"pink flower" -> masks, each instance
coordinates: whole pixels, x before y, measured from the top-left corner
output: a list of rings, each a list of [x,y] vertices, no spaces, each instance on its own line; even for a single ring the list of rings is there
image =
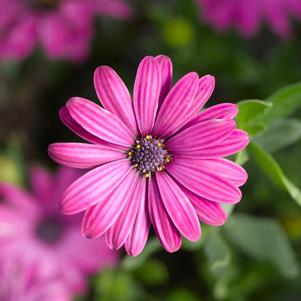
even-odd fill
[[[67,301],[72,299],[70,294],[58,279],[54,278],[44,279],[38,273],[37,266],[26,265],[22,262],[17,261],[15,262],[8,261],[3,263],[0,268],[0,301]]]
[[[290,24],[290,18],[293,17],[301,20],[301,1],[297,0],[215,0],[197,0],[206,21],[221,31],[227,30],[231,27],[236,29],[246,36],[254,35],[259,29],[261,23],[265,22],[275,33],[281,37],[288,37],[291,31]]]
[[[129,255],[138,255],[143,249],[148,237],[149,229],[151,224],[164,248],[171,253],[177,250],[181,247],[181,236],[196,242],[200,237],[201,231],[199,220],[210,225],[222,225],[227,218],[221,203],[235,204],[241,200],[241,193],[238,187],[245,183],[248,175],[240,166],[222,157],[231,155],[243,149],[248,143],[249,139],[246,133],[237,129],[233,119],[237,112],[236,105],[227,103],[215,106],[198,113],[211,95],[215,84],[214,78],[210,74],[200,78],[196,72],[187,73],[171,89],[172,75],[172,64],[167,56],[144,57],[138,68],[132,99],[124,83],[110,66],[101,66],[95,71],[94,80],[96,91],[104,109],[90,101],[79,97],[71,98],[60,112],[61,119],[74,133],[91,143],[56,143],[49,146],[49,155],[58,163],[78,168],[93,168],[69,187],[65,193],[60,205],[61,211],[67,215],[85,211],[82,226],[82,233],[89,238],[95,238],[104,234],[109,248],[118,249],[124,244]]]
[[[4,200],[0,205],[0,268],[8,262],[19,262],[37,266],[39,275],[44,279],[54,278],[71,294],[85,292],[86,276],[104,267],[111,266],[117,262],[117,254],[108,249],[104,240],[87,240],[80,235],[80,217],[64,218],[57,210],[58,201],[61,197],[63,192],[70,183],[78,178],[79,174],[73,170],[66,168],[62,168],[53,176],[41,168],[37,167],[32,170],[31,177],[32,194],[10,184],[0,183],[0,199]]]
[[[122,0],[16,0],[0,0],[0,59],[23,59],[31,54],[34,48],[39,44],[50,58],[55,59],[67,59],[76,62],[83,60],[88,55],[89,47],[93,33],[93,17],[97,14],[107,15],[121,18],[125,18],[129,17],[131,12],[129,6]]]

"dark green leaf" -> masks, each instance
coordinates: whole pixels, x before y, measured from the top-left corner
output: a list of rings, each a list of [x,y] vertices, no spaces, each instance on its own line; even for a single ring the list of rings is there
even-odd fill
[[[258,145],[253,142],[248,145],[249,152],[252,153],[252,157],[255,162],[258,166],[274,183],[283,188],[287,190],[293,199],[301,206],[301,193],[300,189],[296,186],[286,177],[278,163],[274,159],[271,155]]]
[[[298,264],[294,253],[286,234],[276,219],[265,218],[261,218],[249,216],[247,215],[237,214],[233,216],[224,229],[229,240],[230,240],[245,253],[254,258],[272,263],[284,277],[291,278],[297,277],[299,273]]]

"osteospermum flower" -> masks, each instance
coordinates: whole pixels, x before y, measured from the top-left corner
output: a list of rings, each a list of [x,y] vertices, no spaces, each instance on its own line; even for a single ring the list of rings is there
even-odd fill
[[[46,170],[37,167],[32,170],[31,177],[32,192],[27,192],[10,184],[0,182],[0,199],[4,201],[0,203],[0,269],[9,262],[25,263],[36,267],[35,275],[39,274],[38,280],[55,278],[55,283],[59,284],[69,293],[70,297],[76,293],[84,293],[86,286],[86,277],[90,274],[98,271],[104,267],[115,265],[117,261],[117,254],[107,247],[103,239],[91,241],[83,238],[80,232],[80,217],[64,218],[57,210],[58,202],[67,186],[80,176],[77,171],[66,168],[62,168],[54,175],[49,174]],[[28,277],[27,268],[24,276]]]
[[[259,29],[262,23],[265,22],[275,33],[281,37],[285,37],[289,36],[291,30],[290,25],[290,20],[292,17],[299,20],[301,19],[301,1],[297,0],[216,0],[196,0],[200,6],[202,14],[206,21],[218,29],[223,31],[231,28],[235,28],[243,34],[249,36],[255,34]]]
[[[9,261],[4,263],[0,267],[0,300],[4,301],[66,301],[71,300],[71,295],[56,277],[48,278],[40,277],[38,270],[36,265],[27,265],[26,263],[17,261]]]
[[[209,75],[199,78],[198,73],[192,72],[185,75],[171,89],[172,75],[172,64],[167,56],[145,57],[140,64],[137,72],[132,99],[126,87],[114,70],[107,66],[101,66],[95,72],[94,81],[97,94],[104,108],[88,100],[78,97],[70,99],[60,112],[61,119],[70,129],[90,143],[56,143],[49,146],[49,154],[56,161],[65,165],[80,168],[94,168],[68,187],[60,204],[62,213],[71,214],[85,211],[82,226],[82,233],[90,239],[104,235],[110,248],[118,249],[124,244],[129,255],[137,255],[142,251],[147,240],[151,223],[164,248],[171,253],[181,248],[181,235],[194,242],[200,238],[201,230],[198,219],[207,224],[220,225],[225,222],[226,216],[221,203],[235,204],[241,200],[241,193],[238,187],[246,182],[247,174],[240,166],[222,157],[231,155],[243,149],[247,144],[249,139],[246,133],[237,129],[233,119],[237,112],[237,106],[233,104],[221,104],[199,112],[214,90],[214,78]]]
[[[37,44],[41,45],[48,57],[56,59],[62,58],[77,62],[82,60],[87,56],[91,39],[93,34],[93,27],[92,25],[93,17],[97,14],[112,16],[120,18],[126,18],[130,16],[130,9],[124,0],[0,0],[0,59],[22,59],[30,55]]]

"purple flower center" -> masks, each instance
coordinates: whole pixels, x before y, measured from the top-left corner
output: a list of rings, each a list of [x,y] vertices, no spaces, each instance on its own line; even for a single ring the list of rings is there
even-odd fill
[[[39,239],[48,244],[55,244],[62,236],[64,229],[63,223],[56,217],[50,216],[52,217],[48,217],[44,218],[37,224],[36,233]]]
[[[132,164],[137,170],[140,174],[149,177],[153,173],[157,171],[162,171],[165,167],[171,160],[171,156],[168,151],[166,147],[164,139],[153,137],[150,135],[145,136],[147,137],[141,138],[137,138],[135,142],[137,142],[133,146],[128,152],[128,156]]]
[[[58,7],[59,0],[28,0],[30,7],[36,9],[41,10],[45,10],[54,9]]]

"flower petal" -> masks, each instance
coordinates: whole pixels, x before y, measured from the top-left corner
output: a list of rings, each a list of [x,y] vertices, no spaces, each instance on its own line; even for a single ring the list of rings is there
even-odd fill
[[[67,108],[73,119],[78,123],[86,130],[93,135],[104,140],[118,145],[127,146],[127,147],[132,145],[134,140],[134,136],[133,134],[120,119],[111,113],[101,108],[101,107],[90,101],[79,97],[75,97],[70,99],[67,103]]]
[[[160,108],[167,95],[171,89],[172,82],[173,68],[170,58],[164,55],[160,55],[155,57],[155,58],[159,65],[161,69],[161,75],[162,79],[161,90],[159,100],[159,108]]]
[[[90,171],[70,185],[64,194],[63,199],[60,205],[60,210],[65,214],[74,214],[85,210],[89,207],[94,205],[107,199],[110,195],[122,181],[130,171],[131,169],[128,159],[123,160],[115,161],[96,168]]]
[[[149,183],[148,198],[148,208],[150,216],[151,222],[153,226],[157,236],[165,250],[172,253],[178,250],[181,246],[182,241],[181,236],[178,230],[173,223],[171,219],[164,206],[162,199],[160,195],[158,186],[155,178],[152,178]]]
[[[158,63],[155,58],[148,56],[143,59],[139,65],[134,86],[133,100],[135,113],[139,129],[142,136],[150,134],[154,125],[158,106],[159,98],[161,90],[161,70]]]
[[[227,215],[221,204],[207,200],[193,193],[189,190],[184,187],[181,186],[181,188],[192,204],[196,212],[199,219],[203,222],[210,225],[215,226],[220,226],[224,224],[227,218]]]
[[[122,159],[126,157],[124,153],[120,150],[108,146],[96,144],[76,143],[54,143],[48,146],[48,151],[49,155],[52,159],[58,163],[71,167],[78,168],[89,168],[104,164],[113,161]]]
[[[10,205],[11,204],[18,210],[25,213],[29,216],[34,216],[40,213],[39,208],[33,196],[24,190],[19,188],[14,185],[7,183],[0,183],[0,199],[6,201],[8,201]]]
[[[73,132],[80,137],[89,142],[94,143],[100,143],[104,142],[104,141],[95,136],[91,134],[78,124],[71,116],[67,108],[68,107],[63,106],[59,111],[59,116],[62,122]]]
[[[213,76],[209,75],[205,75],[199,79],[198,86],[198,88],[196,96],[188,112],[189,120],[193,115],[197,114],[209,99],[211,96],[214,90],[215,86],[215,79]]]
[[[160,193],[165,207],[171,219],[181,234],[189,240],[193,241],[197,241],[200,237],[201,231],[200,225],[195,211],[191,203],[187,197],[176,183],[171,178],[165,171],[161,173],[157,173],[156,177]]]
[[[212,119],[232,119],[236,116],[238,112],[238,108],[237,105],[230,103],[222,103],[224,104],[219,104],[206,109],[198,114],[193,118],[185,125],[183,129],[189,128],[190,127],[201,122],[206,121]]]
[[[147,201],[146,196],[146,192],[147,191],[143,190],[142,194],[142,198],[140,202],[139,207],[134,224],[134,225],[130,234],[125,244],[125,248],[127,252],[130,256],[135,256],[139,255],[142,251],[145,245],[148,238],[149,231],[150,225],[149,216],[146,203]],[[143,188],[146,189],[146,185]]]
[[[197,92],[198,86],[198,76],[196,72],[191,72],[182,77],[171,90],[167,96],[161,107],[157,117],[153,133],[158,136],[163,137],[167,137],[173,133],[183,125],[186,121],[184,117],[187,113],[194,99]]]
[[[226,137],[230,136],[235,128],[236,124],[233,120],[213,119],[202,122],[184,130],[179,132],[178,134],[167,141],[167,147],[173,152],[182,152],[205,148],[216,144],[220,141],[226,139]]]
[[[96,69],[94,76],[94,83],[97,95],[104,108],[119,117],[129,129],[133,129],[133,133],[137,136],[137,128],[135,116],[134,116],[132,100],[128,90],[124,83],[118,75],[113,69],[108,66],[101,66]]]
[[[233,184],[237,186],[241,186],[245,184],[247,180],[248,176],[245,170],[239,165],[229,160],[221,158],[211,158],[213,159],[203,160],[192,160],[194,163],[219,175],[222,177],[224,177],[228,180]]]
[[[203,167],[198,165],[192,160],[187,160],[186,158],[182,158],[174,157],[173,162],[167,165],[166,167],[168,171],[172,176],[184,186],[191,191],[199,196],[214,202],[234,204],[239,202],[241,198],[241,193],[239,189],[226,179],[215,173]]]
[[[110,229],[106,233],[106,239],[108,246],[112,249],[118,249],[124,244],[133,228],[139,207],[139,203],[144,202],[145,196],[145,190],[146,182],[145,177],[139,177],[137,183],[129,200],[125,206],[123,210],[116,221]]]
[[[208,159],[218,157],[224,157],[232,155],[242,150],[247,146],[249,142],[249,138],[248,134],[241,130],[235,129],[230,136],[214,145],[215,146],[210,146],[202,149],[194,150],[185,150],[185,152],[176,152],[177,157],[186,158],[188,161],[190,158],[197,159]]]
[[[49,196],[53,190],[54,184],[54,178],[46,169],[39,166],[36,166],[30,169],[30,180],[31,188],[35,197],[37,198],[39,202],[43,203],[45,200],[45,202],[49,201]]]
[[[136,170],[130,168],[130,171],[118,186],[109,194],[101,198],[97,204],[86,211],[82,223],[82,234],[88,238],[94,238],[98,237],[102,235],[112,226],[119,216],[127,203],[129,201],[133,191],[138,184],[139,176]]]

